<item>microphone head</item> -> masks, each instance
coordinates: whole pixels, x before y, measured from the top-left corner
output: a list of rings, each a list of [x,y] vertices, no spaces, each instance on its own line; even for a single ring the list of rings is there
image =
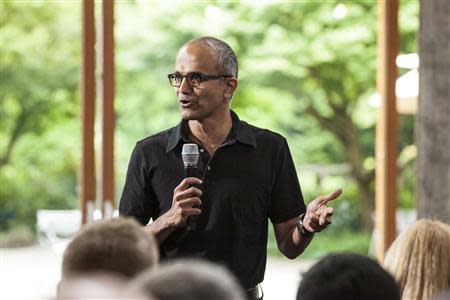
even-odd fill
[[[199,155],[198,145],[194,143],[187,143],[183,145],[182,152],[182,157],[184,165],[185,166],[196,166],[198,161]]]

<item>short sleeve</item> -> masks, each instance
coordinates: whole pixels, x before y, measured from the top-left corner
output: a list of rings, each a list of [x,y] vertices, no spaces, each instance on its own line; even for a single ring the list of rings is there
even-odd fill
[[[139,143],[137,143],[132,153],[128,167],[125,183],[121,197],[119,207],[119,212],[121,216],[128,216],[133,217],[139,221],[142,225],[146,225],[153,216],[153,212],[152,205],[155,200],[155,197],[150,185],[150,180],[148,176],[148,168],[146,164],[145,156]]]
[[[275,159],[274,167],[275,173],[274,182],[271,194],[271,201],[269,211],[269,217],[272,223],[276,224],[284,222],[298,216],[306,211],[306,207],[304,201],[299,183],[293,160],[286,140],[282,137],[282,141]]]

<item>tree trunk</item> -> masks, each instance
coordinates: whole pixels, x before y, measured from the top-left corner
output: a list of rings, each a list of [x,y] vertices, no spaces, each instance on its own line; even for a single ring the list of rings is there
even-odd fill
[[[432,1],[420,0],[420,27],[419,42],[420,72],[419,85],[420,91],[417,123],[418,143],[417,197],[418,217],[436,218],[450,224],[450,84],[450,8],[448,0],[438,0]]]
[[[372,216],[374,205],[374,194],[369,187],[373,179],[373,172],[364,171],[361,155],[361,151],[358,139],[358,130],[350,117],[346,112],[346,110],[336,106],[333,107],[334,113],[333,117],[326,117],[322,115],[313,107],[309,106],[305,111],[318,121],[321,127],[335,135],[344,148],[347,158],[347,159],[351,166],[351,177],[355,180],[361,203],[360,228],[366,231],[371,231],[373,227]]]
[[[20,137],[24,132],[25,124],[28,114],[22,105],[19,115],[16,119],[14,123],[14,127],[7,142],[6,141],[6,145],[5,149],[0,158],[0,168],[1,168],[9,163],[10,161],[14,146],[16,145]]]
[[[363,167],[360,147],[358,142],[357,129],[350,118],[344,115],[343,120],[346,125],[344,126],[343,135],[340,140],[344,148],[348,160],[352,168],[351,171],[352,178],[355,180],[361,205],[360,226],[365,231],[371,231],[373,227],[372,214],[374,207],[374,194],[370,187],[370,183],[373,179]]]

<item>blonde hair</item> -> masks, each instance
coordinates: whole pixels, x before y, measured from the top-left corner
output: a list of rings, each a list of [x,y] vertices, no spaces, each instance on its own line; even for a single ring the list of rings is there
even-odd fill
[[[434,220],[422,219],[417,221],[409,228],[398,236],[386,254],[384,262],[384,266],[395,278],[400,288],[402,300],[421,300],[430,299],[435,295],[450,288],[450,226],[442,222]]]

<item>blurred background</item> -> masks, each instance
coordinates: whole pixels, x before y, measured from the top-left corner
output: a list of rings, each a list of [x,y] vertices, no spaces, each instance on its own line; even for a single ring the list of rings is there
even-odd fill
[[[279,132],[287,138],[296,166],[301,186],[307,202],[338,187],[344,187],[344,195],[332,204],[336,209],[333,225],[317,236],[301,257],[294,262],[283,261],[271,232],[269,240],[269,260],[265,283],[266,299],[294,298],[300,270],[306,270],[311,262],[331,252],[349,250],[373,256],[373,232],[375,197],[375,125],[377,112],[376,79],[377,1],[323,1],[277,2],[263,1],[241,2],[206,1],[130,1],[115,1],[115,62],[116,80],[115,103],[116,116],[115,139],[115,204],[119,201],[130,155],[136,141],[177,124],[180,118],[177,101],[165,75],[173,71],[175,56],[180,46],[190,39],[203,35],[211,35],[227,41],[236,52],[240,63],[238,90],[233,99],[232,107],[242,119],[258,126]],[[61,255],[65,246],[80,225],[79,186],[81,151],[80,79],[81,45],[81,1],[1,1],[1,62],[0,231],[2,272],[0,282],[8,282],[11,297],[26,284],[31,294],[46,297],[53,293],[59,276]],[[398,207],[408,221],[415,212],[416,150],[414,135],[414,109],[398,115]],[[417,68],[416,58],[419,20],[419,1],[401,0],[399,9],[400,53],[408,61],[397,69],[400,77]],[[288,287],[286,297],[281,297],[278,284],[281,280]],[[97,120],[95,145],[99,149],[101,125]],[[405,84],[407,93],[417,89],[417,82]],[[101,10],[96,2],[97,21]]]
[[[330,252],[347,250],[369,254],[373,227],[375,163],[375,125],[377,108],[373,101],[376,83],[377,1],[308,1],[279,3],[264,1],[240,2],[205,1],[137,1],[117,1],[115,6],[116,72],[116,98],[115,164],[116,204],[120,198],[129,158],[136,141],[177,124],[180,118],[177,101],[165,75],[173,71],[174,59],[180,46],[190,39],[202,35],[212,35],[228,42],[236,52],[240,62],[239,87],[233,99],[232,107],[242,119],[258,126],[279,132],[287,138],[296,165],[301,186],[307,203],[318,195],[342,186],[345,192],[341,199],[332,204],[337,210],[333,226],[317,236],[303,255],[302,259],[316,259]],[[70,210],[78,208],[78,178],[81,153],[81,131],[79,89],[81,50],[81,3],[77,1],[1,1],[1,191],[0,223],[2,248],[33,246],[38,242],[37,210]],[[399,209],[415,209],[415,167],[414,114],[400,114],[399,119],[399,186]],[[417,53],[417,41],[419,2],[402,0],[399,8],[400,54]],[[271,233],[269,245],[269,255],[280,256]],[[71,236],[69,228],[56,233],[61,238]],[[399,75],[409,72],[408,68],[399,68]]]

